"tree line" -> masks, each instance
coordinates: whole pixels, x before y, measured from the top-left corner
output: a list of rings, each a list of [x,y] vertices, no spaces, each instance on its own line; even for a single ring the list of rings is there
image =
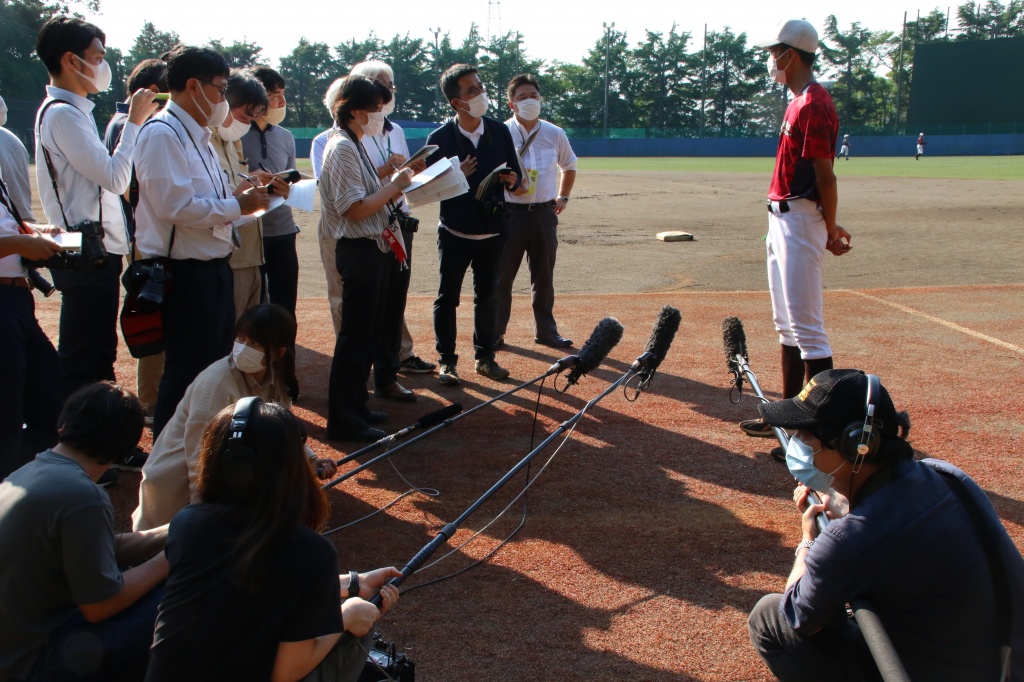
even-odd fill
[[[429,39],[398,34],[387,40],[374,34],[333,45],[304,39],[276,65],[288,83],[289,127],[325,128],[331,120],[321,100],[328,85],[360,61],[377,58],[390,64],[396,73],[396,120],[439,121],[451,114],[436,85],[441,72],[455,62],[476,64],[493,102],[504,108],[504,86],[517,72],[537,75],[545,98],[545,117],[579,135],[602,135],[605,121],[611,129],[643,129],[644,136],[773,136],[786,104],[786,90],[768,78],[764,52],[749,46],[746,33],[735,33],[728,27],[696,36],[672,26],[666,33],[650,30],[633,42],[626,33],[607,28],[578,63],[545,60],[529,54],[527,37],[513,30],[499,36],[483,36],[474,24],[461,42],[437,30]],[[952,16],[937,8],[908,22],[898,30],[872,30],[856,22],[842,28],[833,14],[818,26],[821,42],[816,68],[819,79],[829,81],[844,132],[892,132],[906,121],[916,45],[933,42],[986,39],[1024,35],[1024,0],[1012,0],[1007,4],[991,1],[962,3]],[[0,94],[9,100],[39,101],[47,75],[34,53],[35,34],[48,17],[74,8],[44,0],[0,0]],[[104,122],[114,110],[114,102],[125,99],[125,78],[139,61],[165,53],[179,42],[179,35],[147,22],[127,53],[108,45],[107,58],[113,73],[113,87],[97,98],[96,118]],[[209,45],[222,53],[233,66],[246,67],[269,62],[258,42],[236,41],[229,44],[214,40]]]

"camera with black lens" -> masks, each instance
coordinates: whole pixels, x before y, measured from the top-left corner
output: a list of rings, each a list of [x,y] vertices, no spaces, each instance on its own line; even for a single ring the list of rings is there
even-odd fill
[[[68,232],[82,234],[81,252],[74,252],[65,250],[57,253],[43,261],[33,261],[22,258],[22,262],[25,267],[36,269],[43,267],[51,269],[78,270],[83,267],[101,267],[107,263],[109,256],[103,243],[104,231],[101,223],[91,220],[86,220],[68,228]]]
[[[122,282],[127,292],[136,296],[136,307],[140,312],[147,313],[155,312],[161,308],[168,283],[172,281],[172,275],[163,262],[153,259],[139,259],[130,264],[122,277]]]
[[[408,214],[399,211],[396,216],[396,220],[400,228],[401,229],[408,232],[418,232],[420,220]]]

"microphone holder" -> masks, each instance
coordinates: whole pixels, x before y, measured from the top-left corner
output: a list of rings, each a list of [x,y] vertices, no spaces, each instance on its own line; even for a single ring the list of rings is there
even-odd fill
[[[850,606],[878,669],[885,682],[910,682],[910,677],[903,666],[893,645],[877,613],[865,599],[855,599],[850,602]],[[734,358],[736,365],[736,371],[746,377],[759,400],[763,403],[770,402],[765,396],[754,373],[742,354],[736,354]],[[773,432],[783,449],[788,448],[789,438],[785,431],[778,427],[772,427]],[[816,524],[820,532],[824,532],[831,521],[823,511],[816,516]],[[811,504],[821,504],[821,500],[816,491],[810,490],[808,497]]]
[[[502,393],[488,400],[458,414],[405,441],[359,466],[345,473],[322,486],[324,490],[335,486],[376,463],[415,443],[439,430],[448,426],[480,409],[492,404],[540,381],[553,374],[557,374],[565,369],[554,366],[545,372]],[[340,465],[377,449],[391,442],[396,434],[391,434],[338,460],[336,464]]]

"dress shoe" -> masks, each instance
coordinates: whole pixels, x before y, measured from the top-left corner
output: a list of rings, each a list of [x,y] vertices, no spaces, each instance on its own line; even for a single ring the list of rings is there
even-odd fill
[[[405,388],[396,381],[384,387],[376,389],[376,395],[379,397],[399,402],[408,403],[415,402],[416,398],[416,394],[412,391]]]
[[[327,435],[329,440],[356,442],[366,442],[370,443],[375,442],[383,438],[387,435],[383,430],[371,427],[367,427],[359,431],[334,433],[329,431]]]
[[[535,339],[535,343],[553,348],[568,348],[573,346],[573,340],[558,336],[549,338],[541,338],[539,337]]]
[[[369,411],[367,415],[363,417],[367,423],[371,425],[381,424],[387,421],[388,416],[385,412],[373,411]]]

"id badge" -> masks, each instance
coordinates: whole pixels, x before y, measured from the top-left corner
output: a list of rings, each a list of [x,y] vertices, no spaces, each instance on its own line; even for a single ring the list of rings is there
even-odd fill
[[[229,243],[232,241],[233,227],[230,223],[225,224],[221,224],[213,226],[213,236],[218,239]]]
[[[527,196],[532,196],[536,194],[536,185],[539,174],[539,170],[528,170],[527,174],[529,178],[529,186],[525,194]]]

